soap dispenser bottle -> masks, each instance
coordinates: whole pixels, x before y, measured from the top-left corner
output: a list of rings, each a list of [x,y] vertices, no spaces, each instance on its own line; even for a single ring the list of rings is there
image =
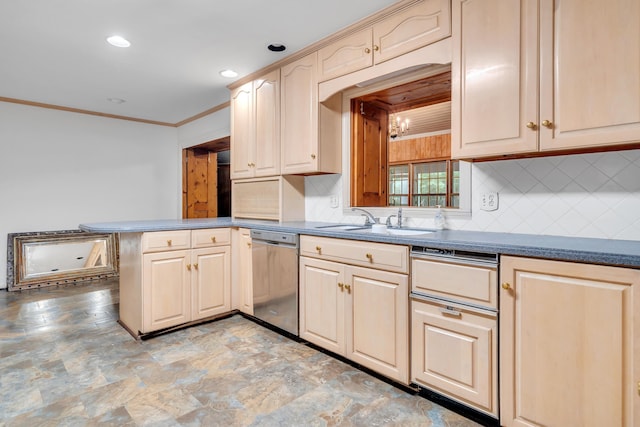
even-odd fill
[[[434,224],[435,228],[439,230],[443,230],[445,227],[445,219],[444,214],[441,208],[441,205],[437,205],[436,208],[436,212],[434,218]]]

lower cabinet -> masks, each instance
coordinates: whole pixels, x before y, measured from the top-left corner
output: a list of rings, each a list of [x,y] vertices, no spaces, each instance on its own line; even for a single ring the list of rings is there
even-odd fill
[[[418,384],[437,391],[476,409],[497,417],[497,313],[448,302],[413,299],[411,303],[411,324],[412,336],[411,363],[412,381]]]
[[[631,427],[640,424],[640,290],[640,270],[504,256],[501,260],[500,333],[500,420],[502,426],[579,426],[583,427],[614,426]]]
[[[136,336],[211,317],[231,311],[231,264],[230,229],[204,229],[141,233],[122,233],[120,239],[120,321],[132,334]]]
[[[253,286],[252,263],[252,245],[251,241],[250,230],[242,228],[234,231],[235,235],[235,239],[233,243],[234,247],[234,271],[235,277],[233,281],[234,285],[239,291],[239,303],[237,308],[246,314],[253,315]]]
[[[300,257],[300,334],[301,338],[356,362],[381,374],[405,384],[409,383],[408,323],[408,275],[355,266],[314,258]]]

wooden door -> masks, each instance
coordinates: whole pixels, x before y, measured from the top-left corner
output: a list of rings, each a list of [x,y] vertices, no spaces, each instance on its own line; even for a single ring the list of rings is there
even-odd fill
[[[191,321],[191,290],[190,277],[187,265],[190,261],[190,251],[186,250],[171,251],[143,254],[143,282],[142,291],[143,305],[142,309],[143,315],[143,333],[149,332],[185,323]]]
[[[504,1],[500,0],[485,0],[481,1],[453,0],[452,21],[452,145],[451,158],[472,158],[538,151],[538,64],[537,1],[531,0]]]
[[[347,358],[404,384],[409,384],[409,371],[408,276],[406,275],[358,267],[347,267],[344,285],[347,296],[345,315],[347,335]]]
[[[275,70],[254,82],[255,133],[254,138],[253,162],[254,176],[258,177],[265,176],[274,176],[280,174],[280,70]]]
[[[411,301],[411,377],[412,381],[442,393],[456,400],[492,415],[498,415],[497,337],[497,314],[493,312],[474,310],[467,307],[443,302],[415,301]]]
[[[285,66],[281,69],[281,174],[311,173],[318,170],[318,97],[317,66],[317,53],[315,52]]]
[[[541,37],[540,50],[542,70],[540,88],[540,150],[551,150],[599,146],[640,141],[640,2],[600,0],[580,1],[562,1],[542,0],[541,5]]]
[[[500,402],[501,426],[574,426],[589,427],[612,426],[632,427],[638,425],[640,404],[637,385],[640,380],[639,360],[640,354],[637,350],[640,300],[640,270],[505,256],[501,258],[500,335]]]
[[[218,216],[217,181],[218,177],[217,166],[217,153],[199,149],[193,148],[184,150],[183,179],[183,218],[213,218]]]
[[[249,178],[253,176],[254,171],[252,164],[254,161],[254,151],[255,140],[254,135],[253,90],[253,82],[249,82],[234,90],[230,95],[231,127],[230,153],[231,159],[231,179]]]
[[[300,337],[321,347],[341,355],[345,355],[345,310],[344,265],[337,263],[304,257],[300,257],[299,269],[300,279],[299,287],[300,315]]]
[[[351,174],[352,184],[352,206],[387,206],[388,164],[387,166],[388,148],[387,140],[388,132],[388,115],[386,111],[362,101],[354,100],[352,104],[352,115],[353,119],[352,126],[352,170]]]
[[[220,246],[192,250],[191,259],[192,312],[192,321],[231,311],[231,301],[230,246]]]

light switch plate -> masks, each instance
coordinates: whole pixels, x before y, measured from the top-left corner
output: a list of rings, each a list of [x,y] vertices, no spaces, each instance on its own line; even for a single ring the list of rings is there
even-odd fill
[[[498,209],[498,204],[499,198],[497,192],[486,192],[482,193],[480,203],[480,209],[486,211],[494,211]]]
[[[333,208],[337,208],[338,206],[338,197],[335,195],[331,195],[330,198],[330,207]]]

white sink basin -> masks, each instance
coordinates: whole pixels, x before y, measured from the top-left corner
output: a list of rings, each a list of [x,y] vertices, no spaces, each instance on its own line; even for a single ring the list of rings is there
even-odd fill
[[[427,230],[404,229],[399,229],[389,228],[386,231],[387,233],[392,235],[407,236],[423,235],[433,233],[433,231]]]

